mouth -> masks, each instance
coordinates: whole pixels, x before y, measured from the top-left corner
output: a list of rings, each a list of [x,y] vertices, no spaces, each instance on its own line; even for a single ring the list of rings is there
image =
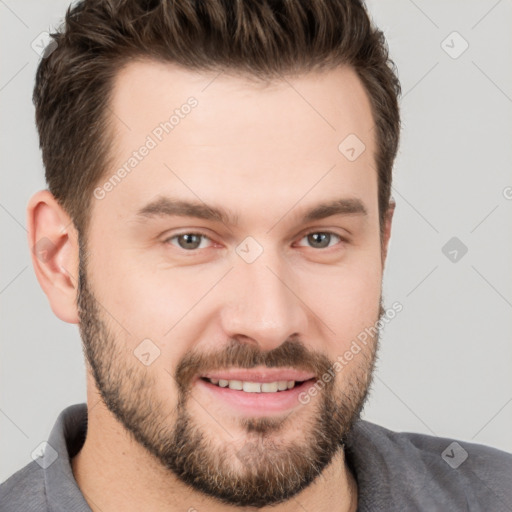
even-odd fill
[[[257,382],[237,380],[231,380],[201,377],[203,380],[221,388],[227,388],[234,390],[242,391],[248,393],[273,393],[285,391],[292,389],[306,381],[282,380],[270,382]]]
[[[207,395],[205,403],[210,404],[215,403],[222,408],[226,407],[232,411],[252,416],[267,416],[274,413],[283,413],[300,405],[299,394],[315,383],[315,376],[311,373],[288,369],[289,370],[267,369],[257,370],[238,370],[222,371],[200,376],[196,382],[198,388]]]

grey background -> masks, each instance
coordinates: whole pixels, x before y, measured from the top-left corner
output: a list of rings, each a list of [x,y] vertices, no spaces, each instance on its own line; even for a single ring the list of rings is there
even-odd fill
[[[385,33],[402,83],[402,141],[395,169],[393,193],[397,206],[384,284],[385,305],[400,301],[404,309],[385,329],[373,391],[363,417],[394,430],[419,432],[486,444],[512,452],[512,371],[512,277],[512,192],[512,134],[511,1],[373,0],[367,4],[375,21]],[[2,248],[0,252],[1,349],[0,367],[0,482],[31,460],[31,452],[47,437],[59,412],[69,404],[85,401],[85,372],[77,326],[63,323],[54,316],[32,270],[26,238],[25,206],[31,194],[45,186],[31,99],[35,71],[39,57],[30,46],[40,33],[58,24],[68,4],[67,0],[24,1],[0,0],[1,67],[0,72],[0,145],[1,165],[0,210]],[[453,236],[468,248],[467,254],[454,263],[441,250]],[[467,50],[455,59],[445,52],[457,53],[463,48],[460,36],[450,36],[455,30],[470,44]]]

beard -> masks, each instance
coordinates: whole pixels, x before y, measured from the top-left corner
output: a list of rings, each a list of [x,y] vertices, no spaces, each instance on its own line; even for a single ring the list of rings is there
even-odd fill
[[[285,417],[237,417],[238,428],[244,433],[243,441],[224,441],[213,435],[213,428],[198,422],[190,412],[190,393],[195,378],[207,371],[230,368],[253,368],[257,366],[289,367],[313,372],[317,383],[335,363],[323,354],[306,348],[300,340],[290,338],[271,351],[262,351],[255,346],[232,339],[225,348],[214,352],[190,352],[181,359],[172,375],[178,391],[177,403],[173,408],[159,398],[156,375],[138,361],[129,347],[123,343],[121,336],[114,335],[107,322],[108,312],[103,311],[89,286],[85,268],[84,249],[80,244],[80,258],[78,292],[79,328],[86,360],[104,404],[129,434],[177,479],[191,488],[228,505],[260,508],[286,501],[310,485],[337,456],[342,454],[345,441],[362,410],[371,384],[378,345],[379,331],[350,364],[350,370],[341,388],[336,385],[338,377],[324,383],[315,401],[295,408]],[[286,442],[284,435],[293,427],[299,431],[298,439]],[[385,314],[381,298],[379,319]]]

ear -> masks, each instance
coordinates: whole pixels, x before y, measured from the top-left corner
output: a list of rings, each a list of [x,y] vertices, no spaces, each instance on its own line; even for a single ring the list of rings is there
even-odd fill
[[[78,245],[78,234],[71,219],[52,194],[47,190],[42,190],[33,195],[29,201],[27,208],[28,241],[31,252],[32,262],[39,284],[48,298],[51,307],[56,316],[65,322],[78,323],[78,312],[76,302],[78,286],[78,264],[79,260]]]
[[[382,258],[382,266],[384,270],[384,268],[387,256],[389,244],[391,233],[392,221],[396,205],[395,199],[391,198],[388,209],[385,216],[384,223],[384,229],[383,233],[381,250]]]

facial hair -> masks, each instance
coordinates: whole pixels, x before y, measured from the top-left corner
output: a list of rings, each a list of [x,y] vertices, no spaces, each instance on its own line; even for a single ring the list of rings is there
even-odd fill
[[[378,329],[370,342],[351,363],[351,372],[340,390],[335,378],[325,383],[313,402],[295,409],[286,417],[241,417],[237,425],[245,434],[245,442],[241,445],[222,441],[212,435],[212,429],[198,422],[189,412],[190,392],[194,378],[206,371],[232,367],[251,368],[258,366],[289,367],[313,372],[319,381],[335,363],[323,354],[309,349],[298,339],[289,339],[271,351],[261,351],[255,346],[231,339],[225,347],[213,352],[190,351],[178,363],[173,376],[178,392],[178,400],[173,410],[158,397],[156,376],[135,357],[133,353],[109,327],[112,322],[95,297],[89,285],[85,265],[85,249],[81,243],[78,294],[79,325],[85,357],[99,392],[107,408],[133,438],[149,452],[180,481],[205,495],[232,506],[249,506],[259,508],[287,501],[310,485],[343,449],[344,443],[355,421],[359,418],[370,388],[378,345]],[[300,422],[301,439],[286,443],[280,436],[293,422]],[[385,314],[381,300],[379,319]],[[306,415],[303,406],[311,409]]]

